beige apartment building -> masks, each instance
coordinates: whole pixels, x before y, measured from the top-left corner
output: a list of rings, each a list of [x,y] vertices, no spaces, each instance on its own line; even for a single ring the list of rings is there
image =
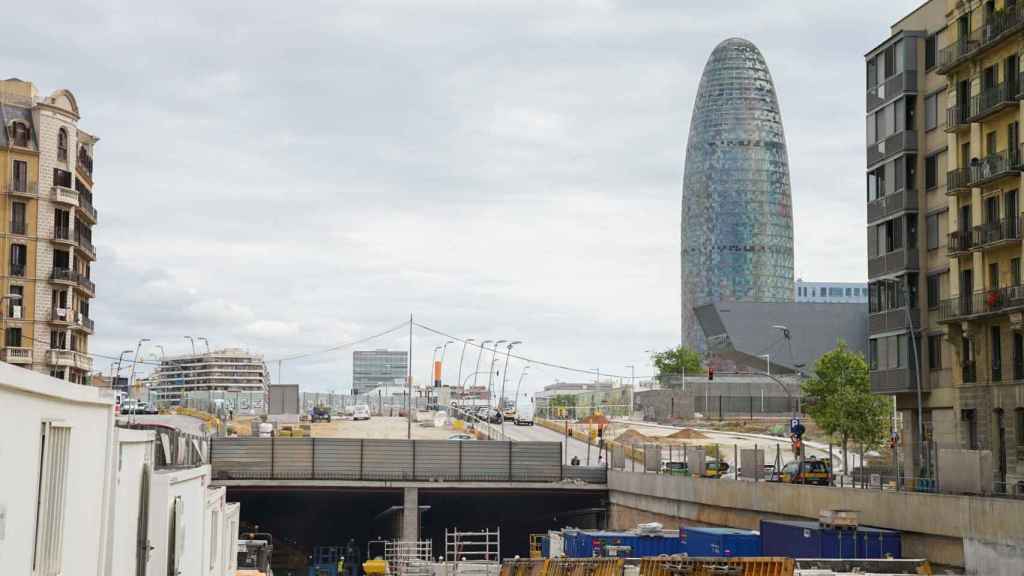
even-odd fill
[[[92,367],[88,341],[95,328],[90,315],[90,301],[95,295],[90,266],[96,257],[91,234],[98,217],[92,201],[93,175],[93,151],[97,138],[78,128],[79,110],[74,96],[68,90],[59,90],[47,97],[40,97],[32,83],[13,78],[0,81],[0,120],[4,128],[0,133],[0,177],[3,198],[0,213],[3,246],[0,246],[0,309],[3,326],[3,346],[0,359],[74,383],[86,384]]]
[[[950,447],[992,450],[995,490],[1017,492],[1024,477],[1024,287],[1021,276],[1023,217],[1020,198],[1024,175],[1020,125],[1024,117],[1021,58],[1024,51],[1024,2],[997,1],[930,0],[893,25],[889,39],[867,54],[868,218],[870,306],[869,357],[873,390],[894,395],[903,419],[901,444],[906,465],[917,464],[925,452],[918,443],[918,398],[922,407],[925,446],[930,449]]]

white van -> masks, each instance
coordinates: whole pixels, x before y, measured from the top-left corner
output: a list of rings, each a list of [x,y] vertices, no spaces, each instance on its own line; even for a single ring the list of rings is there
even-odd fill
[[[371,417],[369,406],[365,404],[361,404],[355,406],[353,410],[353,420],[369,420]]]
[[[524,404],[517,409],[514,418],[514,424],[518,426],[521,425],[527,425],[531,426],[534,425],[534,416],[533,403],[529,404]]]

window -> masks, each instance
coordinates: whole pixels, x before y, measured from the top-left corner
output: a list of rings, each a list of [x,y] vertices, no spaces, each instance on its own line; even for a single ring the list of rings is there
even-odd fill
[[[22,244],[12,244],[10,250],[10,275],[22,277],[25,276],[25,271],[27,259],[27,247]]]
[[[54,238],[59,239],[70,239],[70,214],[68,210],[59,208],[56,208],[54,212]]]
[[[24,286],[11,284],[8,289],[8,294],[20,296],[22,298],[8,299],[8,308],[7,313],[9,318],[16,319],[22,319],[22,311],[24,304]]]
[[[22,122],[16,121],[12,123],[10,132],[11,132],[14,145],[20,147],[25,148],[29,147],[29,133],[28,126]]]
[[[1011,258],[1010,265],[1011,286],[1021,286],[1021,269],[1020,265],[1021,261],[1020,257]]]
[[[877,71],[877,58],[872,58],[867,61],[867,76],[866,83],[869,90],[873,88],[878,84]]]
[[[939,154],[933,154],[925,158],[925,190],[927,191],[934,190],[938,185],[938,164]]]
[[[57,350],[67,350],[67,333],[61,330],[51,330],[50,339],[50,348]]]
[[[942,370],[942,358],[941,349],[942,335],[929,335],[927,340],[928,348],[928,358],[929,368],[932,370]]]
[[[926,217],[926,246],[927,250],[936,250],[939,246],[939,214],[931,214]]]
[[[1015,411],[1015,417],[1016,441],[1019,450],[1024,448],[1024,408],[1017,408]]]
[[[65,128],[60,128],[58,132],[57,157],[58,161],[67,162],[68,158],[68,134]]]
[[[12,212],[11,231],[13,234],[24,235],[26,234],[26,204],[23,202],[16,201],[12,203]]]
[[[845,297],[849,298],[850,297],[852,296],[852,289],[848,287],[849,288],[845,288]]]
[[[14,347],[16,348],[21,347],[22,337],[22,329],[19,327],[9,327],[6,329],[5,340],[5,347]]]
[[[26,161],[14,160],[13,163],[12,185],[14,191],[26,193],[28,189],[28,166]]]
[[[924,102],[925,106],[925,130],[929,131],[937,128],[938,118],[938,94],[933,94],[926,97]]]
[[[64,515],[66,504],[68,458],[70,442],[70,428],[64,425],[52,422],[43,422],[40,445],[40,463],[38,472],[34,547],[33,554],[33,574],[44,576],[54,576],[64,573],[62,553],[64,538]]]
[[[878,370],[878,339],[869,339],[869,366],[870,370]]]
[[[70,172],[60,169],[54,168],[53,175],[53,185],[68,188],[72,188],[72,177]]]
[[[989,288],[992,290],[997,290],[999,287],[999,267],[998,262],[993,262],[989,264],[988,271]]]
[[[925,41],[925,66],[926,72],[936,66],[937,56],[937,34],[932,34],[927,37]]]
[[[916,243],[917,237],[917,214],[907,214],[906,219],[907,227],[906,244],[907,249],[916,249],[917,245]]]
[[[53,257],[53,269],[70,270],[70,255],[68,251],[64,250],[54,250]]]
[[[927,277],[926,295],[928,308],[933,309],[938,308],[940,299],[940,275],[936,274],[937,275],[931,275]]]

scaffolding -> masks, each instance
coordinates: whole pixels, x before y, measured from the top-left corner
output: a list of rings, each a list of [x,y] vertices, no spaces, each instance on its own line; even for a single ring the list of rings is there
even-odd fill
[[[500,560],[500,528],[493,530],[485,529],[481,531],[460,531],[456,529],[445,531],[445,561],[449,567],[448,575],[457,574],[493,574],[497,571]]]
[[[402,576],[433,576],[432,541],[428,539],[416,541],[385,541],[385,557],[390,573]]]

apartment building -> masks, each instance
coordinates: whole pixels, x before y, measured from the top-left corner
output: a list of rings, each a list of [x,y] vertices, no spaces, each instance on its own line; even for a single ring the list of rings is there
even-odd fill
[[[265,397],[270,383],[269,371],[261,356],[234,347],[210,352],[168,357],[162,360],[156,371],[149,376],[149,389],[153,400],[177,404],[190,397],[208,399],[213,397],[213,392],[239,392],[252,393]]]
[[[362,395],[381,387],[393,386],[397,384],[404,385],[407,377],[408,365],[408,352],[403,350],[395,350],[377,349],[379,350],[353,351],[353,383],[352,394],[357,395]]]
[[[90,301],[95,295],[95,286],[91,279],[91,266],[97,257],[91,236],[98,217],[92,201],[93,177],[93,150],[98,139],[77,127],[80,115],[75,97],[68,90],[59,90],[47,97],[40,97],[32,83],[13,78],[0,81],[0,155],[0,178],[3,200],[0,210],[0,228],[4,245],[0,247],[0,289],[3,344],[0,359],[74,383],[87,384],[92,366],[88,342],[95,329],[90,314]]]
[[[1024,45],[1024,4],[1009,0],[987,1],[930,0],[893,26],[891,37],[867,55],[868,99],[868,185],[870,332],[869,351],[873,389],[895,396],[904,421],[904,447],[917,443],[918,385],[923,409],[924,439],[934,448],[951,447],[992,450],[996,490],[1017,491],[1024,473],[1024,290],[1021,286],[1022,220],[1019,192],[1024,174],[1020,135],[1022,84],[1020,61]],[[907,458],[916,457],[920,450],[908,450]]]

